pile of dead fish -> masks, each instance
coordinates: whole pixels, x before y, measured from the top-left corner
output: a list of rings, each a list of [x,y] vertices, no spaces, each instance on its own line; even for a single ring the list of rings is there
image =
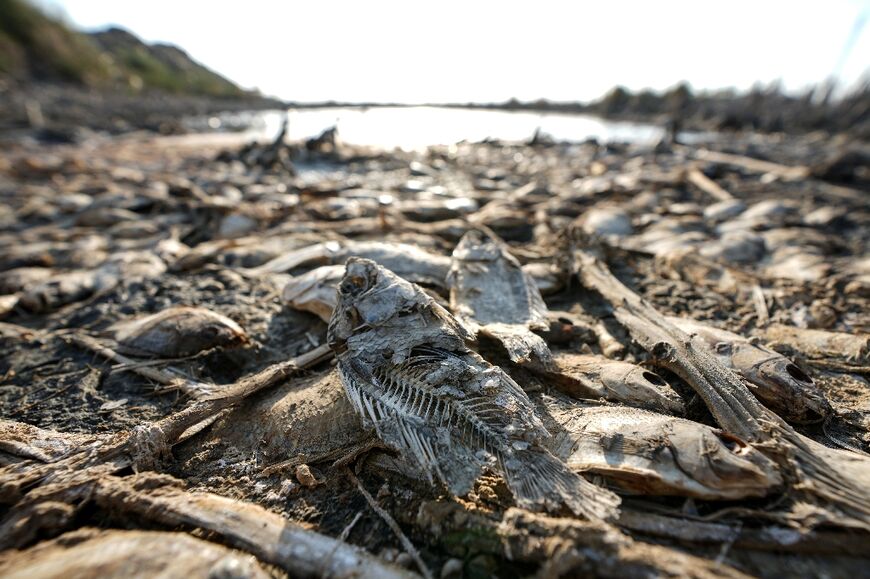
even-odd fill
[[[777,550],[800,542],[786,532],[812,533],[821,525],[867,536],[870,433],[870,276],[868,183],[835,184],[811,175],[806,152],[829,146],[812,135],[783,141],[727,140],[715,151],[672,145],[465,143],[418,152],[386,152],[343,146],[333,128],[305,144],[268,143],[221,151],[133,141],[51,151],[21,149],[0,170],[0,347],[8,361],[0,368],[4,415],[4,442],[0,476],[10,514],[27,504],[30,486],[67,475],[20,477],[31,468],[49,468],[102,439],[58,430],[53,403],[40,404],[40,368],[88,351],[72,375],[103,359],[128,382],[119,401],[101,398],[93,422],[137,445],[106,486],[89,488],[102,508],[124,494],[179,517],[158,524],[186,522],[289,572],[317,575],[250,545],[230,520],[210,528],[211,514],[185,512],[180,489],[147,495],[149,482],[124,486],[123,469],[159,471],[167,463],[210,493],[228,492],[275,509],[303,492],[314,505],[330,502],[317,489],[338,487],[332,463],[403,482],[416,515],[402,521],[420,536],[450,526],[447,514],[424,516],[426,501],[460,498],[483,526],[494,511],[505,515],[497,524],[505,545],[517,539],[616,527],[664,542],[693,543],[675,529],[683,519],[710,531],[708,516],[726,521],[731,549],[746,524]],[[18,569],[39,568],[55,550],[72,558],[106,544],[124,554],[163,537],[79,529],[17,555]],[[221,546],[185,535],[178,552],[200,549],[190,568],[220,561],[247,576],[262,576],[260,567]],[[495,557],[543,565],[546,560],[528,541]],[[29,547],[38,541],[12,519],[3,519],[15,532],[4,546]],[[449,571],[448,546],[431,544],[426,556]],[[112,415],[130,423],[143,407],[151,419],[128,431],[112,425]],[[143,386],[156,384],[158,393],[178,397],[173,408],[159,406]],[[614,538],[599,539],[613,561],[625,561]],[[512,507],[547,514],[521,525]],[[681,573],[650,555],[648,571]],[[169,558],[152,571],[186,572]],[[558,553],[578,565],[581,557],[562,544]],[[577,530],[568,520],[607,525]],[[57,528],[68,530],[76,519],[69,514]],[[144,506],[136,516],[156,516]]]

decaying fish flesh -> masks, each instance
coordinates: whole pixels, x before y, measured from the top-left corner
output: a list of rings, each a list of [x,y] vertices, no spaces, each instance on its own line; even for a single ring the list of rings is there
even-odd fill
[[[547,368],[552,367],[552,355],[545,341],[531,330],[543,331],[549,329],[546,306],[533,279],[524,272],[516,258],[510,254],[505,244],[478,230],[470,230],[460,241],[453,253],[448,282],[450,286],[450,306],[460,321],[473,332],[487,335],[501,342],[513,362],[521,364],[532,363]]]
[[[293,308],[298,310],[311,312],[328,322],[338,302],[337,289],[345,270],[344,265],[331,265],[320,267],[290,279],[285,286],[282,295],[283,302]]]
[[[685,318],[668,317],[669,321],[688,334],[698,336],[726,367],[733,369],[747,381],[751,392],[766,406],[788,421],[798,423],[815,422],[828,416],[832,410],[824,394],[814,382],[788,358],[737,334],[709,326]]]
[[[115,340],[126,347],[160,357],[180,357],[192,355],[207,349],[218,347],[232,347],[248,340],[246,333],[237,323],[225,316],[201,307],[176,306],[138,319],[119,322],[112,327]]]
[[[555,371],[547,372],[546,376],[562,391],[574,398],[597,399],[602,398],[635,407],[646,408],[668,414],[684,414],[684,406],[682,400],[663,378],[652,372],[639,366],[627,362],[612,360],[602,356],[559,352],[554,357]]]
[[[343,264],[349,257],[360,257],[373,260],[411,282],[443,288],[450,266],[450,259],[445,256],[433,253],[411,244],[370,241],[331,241],[317,244],[287,253],[251,270],[255,274],[282,273],[303,265]]]
[[[549,436],[526,393],[498,367],[492,366],[465,345],[472,337],[465,328],[422,290],[370,260],[350,258],[339,291],[339,303],[330,322],[327,341],[336,353],[340,377],[355,410],[385,443],[416,463],[431,481],[438,478],[453,495],[464,495],[487,464],[501,471],[518,504],[526,509],[556,509],[564,505],[577,513],[596,518],[614,517],[619,498],[579,477],[540,445]]]
[[[783,482],[775,463],[744,442],[719,430],[692,421],[633,408],[610,406],[584,407],[562,397],[540,396],[547,413],[563,431],[555,436],[551,449],[573,469],[600,475],[614,486],[625,492],[641,494],[678,495],[710,500],[729,500],[764,496]]]

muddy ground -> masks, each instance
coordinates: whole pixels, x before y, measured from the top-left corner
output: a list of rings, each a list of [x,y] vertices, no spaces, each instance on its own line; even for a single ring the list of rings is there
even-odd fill
[[[375,151],[332,143],[250,145],[219,136],[93,138],[76,145],[7,145],[0,153],[0,275],[4,297],[0,337],[0,411],[3,419],[62,433],[123,437],[138,426],[165,419],[197,402],[181,387],[159,383],[80,345],[74,336],[87,335],[140,363],[207,385],[226,386],[325,345],[327,324],[313,313],[298,311],[281,299],[287,281],[316,267],[310,262],[283,273],[264,273],[254,269],[290,251],[327,241],[366,240],[409,243],[447,258],[465,231],[482,224],[506,241],[522,264],[541,264],[547,275],[536,276],[554,320],[546,339],[553,352],[585,352],[641,364],[661,375],[682,398],[685,418],[716,428],[718,420],[688,382],[643,349],[614,318],[612,305],[576,278],[569,241],[583,238],[619,280],[663,314],[687,317],[770,345],[790,358],[824,394],[832,409],[827,416],[793,425],[805,437],[863,458],[870,449],[870,390],[866,344],[870,330],[870,189],[865,144],[809,135],[792,138],[748,134],[724,137],[704,148],[680,145],[464,143],[417,152]],[[500,478],[488,474],[466,497],[449,498],[443,490],[384,466],[395,453],[355,451],[368,438],[347,406],[331,361],[323,361],[223,409],[144,470],[175,476],[187,491],[203,491],[253,503],[311,530],[354,544],[386,561],[420,571],[385,520],[373,511],[344,466],[334,464],[342,456],[383,509],[392,514],[435,576],[626,575],[664,574],[845,577],[863,574],[870,551],[868,528],[826,516],[798,518],[788,485],[751,499],[723,500],[623,493],[623,516],[613,524],[634,555],[611,549],[605,557],[578,537],[569,563],[565,545],[546,547],[547,538],[574,536],[552,522],[508,526],[512,498]],[[116,344],[113,324],[180,305],[205,307],[238,323],[247,335],[243,343],[209,348],[187,356],[147,356]],[[173,524],[110,509],[78,500],[74,517],[3,544],[25,550],[77,528],[180,530],[246,551],[242,545],[190,522]],[[110,278],[70,296],[56,286],[72,272],[95,271],[125,251],[156,258],[148,267],[113,269]],[[497,345],[482,338],[475,348],[511,374],[534,397],[561,390],[553,380],[512,364]],[[833,352],[814,346],[806,333],[795,339],[773,339],[781,326],[845,334],[847,346]],[[3,502],[5,531],[22,506],[23,493]],[[7,443],[1,464],[8,470],[24,465]],[[285,566],[258,555],[271,575],[295,574]],[[602,322],[618,345],[607,350],[598,322]],[[436,284],[426,288],[446,306],[447,292]],[[136,464],[118,469],[112,476],[135,478]],[[537,547],[515,543],[538,532]]]

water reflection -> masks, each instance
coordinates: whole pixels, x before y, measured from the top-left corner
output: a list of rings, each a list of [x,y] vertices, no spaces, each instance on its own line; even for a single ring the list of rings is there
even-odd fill
[[[524,141],[530,139],[537,129],[559,141],[581,142],[591,138],[603,142],[624,142],[650,144],[658,142],[664,134],[663,128],[650,124],[610,121],[592,116],[549,113],[517,112],[418,106],[409,107],[291,109],[286,113],[289,119],[288,138],[292,140],[304,139],[318,134],[326,128],[336,125],[343,142],[388,148],[421,149],[431,145],[490,139],[509,141]],[[224,129],[247,127],[251,137],[269,139],[277,135],[284,117],[284,112],[276,111],[238,113],[198,120],[212,128],[216,125]],[[686,134],[686,141],[702,141],[711,137],[703,134]]]

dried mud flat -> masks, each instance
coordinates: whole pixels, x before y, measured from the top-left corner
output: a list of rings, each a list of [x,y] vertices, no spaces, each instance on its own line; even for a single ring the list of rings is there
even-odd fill
[[[341,145],[329,134],[307,143],[246,145],[217,137],[116,137],[67,146],[13,145],[0,152],[0,548],[0,572],[5,576],[107,575],[228,576],[695,576],[861,575],[870,554],[870,257],[870,186],[866,146],[812,135],[723,137],[711,146],[467,143],[415,152],[385,152]],[[528,416],[525,429],[550,433],[530,441],[533,449],[597,486],[589,501],[619,494],[618,513],[527,500],[509,474],[526,463],[528,432],[504,431],[504,450],[496,450],[436,418],[440,402],[462,399],[464,377],[476,373],[497,377]],[[359,284],[342,266],[357,255],[398,275],[364,266],[400,297],[377,304],[374,322],[346,284]],[[408,394],[369,392],[375,402],[349,400],[342,383],[363,360],[383,384],[410,383]],[[473,370],[454,371],[450,385],[437,384],[440,370],[406,372],[410,362],[432,364],[447,335]],[[338,303],[366,320],[327,345],[329,315]],[[431,484],[412,444],[440,440]],[[390,345],[382,367],[368,360],[382,339],[408,345],[407,361]],[[422,319],[442,320],[422,350]],[[492,426],[495,408],[477,406],[477,425]],[[481,475],[449,471],[481,459]],[[362,328],[379,327],[377,338],[357,338]],[[394,421],[416,433],[396,437]]]

